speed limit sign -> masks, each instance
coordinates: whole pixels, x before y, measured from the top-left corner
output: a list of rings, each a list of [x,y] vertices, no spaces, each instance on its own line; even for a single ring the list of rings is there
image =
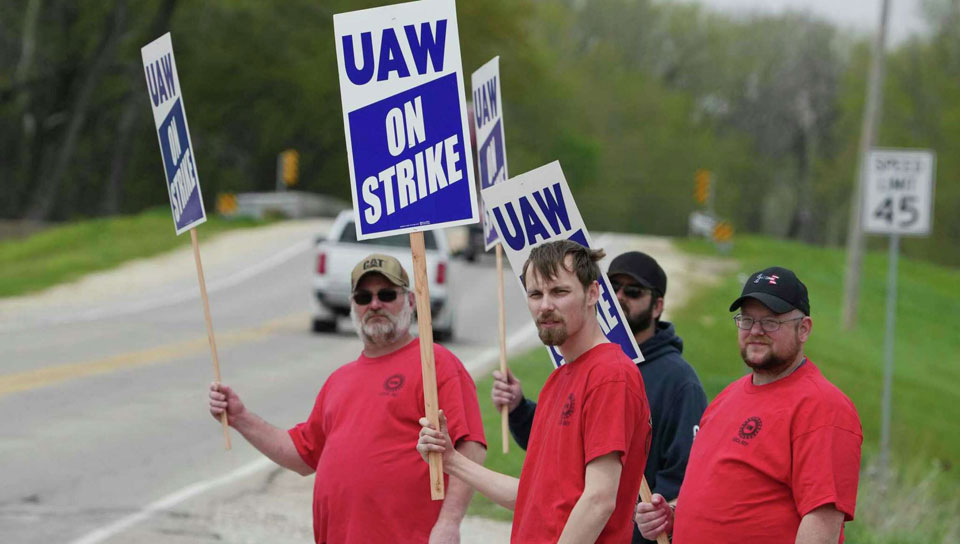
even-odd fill
[[[898,149],[873,149],[868,154],[866,168],[867,177],[862,218],[864,232],[880,234],[925,235],[931,231],[933,192],[935,169],[935,153],[928,150]]]

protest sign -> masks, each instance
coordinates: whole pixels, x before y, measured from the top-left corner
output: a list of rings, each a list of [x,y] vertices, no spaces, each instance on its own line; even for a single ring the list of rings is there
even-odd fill
[[[334,26],[348,161],[358,240],[472,223],[478,220],[473,171],[455,5],[454,0],[424,0],[334,15]]]
[[[177,235],[206,221],[205,212],[192,145],[190,137],[170,34],[166,33],[141,49],[143,64],[166,177],[168,192]]]
[[[475,71],[471,77],[475,131],[477,146],[477,161],[481,191],[509,178],[508,177],[502,109],[502,96],[500,90],[499,57],[495,57]],[[483,213],[481,217],[484,233],[485,249],[489,250],[500,241],[489,215],[489,211],[481,203]]]
[[[490,208],[494,223],[515,274],[519,281],[523,265],[533,248],[546,242],[563,239],[569,239],[591,248],[591,239],[559,165],[556,161],[511,179],[509,183],[496,185],[482,191],[483,200]],[[600,298],[597,304],[597,317],[602,330],[609,340],[620,345],[626,355],[636,362],[642,361],[643,357],[605,273],[598,280],[600,287]],[[547,346],[555,365],[559,366],[565,362],[556,347]]]
[[[189,230],[194,256],[212,359],[215,381],[221,382],[219,363],[200,254],[196,227],[206,221],[205,211],[187,122],[170,33],[166,33],[141,49],[148,91],[158,136],[176,234]],[[226,449],[231,449],[227,415],[225,411],[220,415]]]

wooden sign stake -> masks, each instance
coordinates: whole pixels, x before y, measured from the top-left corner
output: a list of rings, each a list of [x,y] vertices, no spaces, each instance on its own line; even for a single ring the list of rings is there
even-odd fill
[[[215,379],[218,383],[221,382],[221,376],[210,311],[208,298],[198,245],[198,238],[196,228],[190,228],[191,239],[196,265],[200,289],[203,305],[208,339],[211,350]],[[221,420],[222,424],[226,450],[231,450],[231,444],[226,409],[221,415]]]
[[[641,477],[640,496],[642,501],[649,503],[652,501],[652,493],[645,477]],[[669,544],[670,542],[668,535],[663,533],[658,536],[656,540],[658,544]]]
[[[498,286],[499,310],[499,334],[500,356],[500,370],[504,377],[508,376],[508,371],[506,353],[506,334],[503,269],[502,245],[497,243],[496,250],[496,255]],[[503,454],[509,453],[509,408],[505,403],[501,408],[501,420],[502,450]]]
[[[433,344],[432,320],[425,254],[424,236],[422,232],[411,232],[410,243],[413,260],[414,277],[420,344],[425,415],[434,428],[439,429],[438,396]],[[432,500],[444,500],[444,485],[441,453],[431,451],[428,455]]]

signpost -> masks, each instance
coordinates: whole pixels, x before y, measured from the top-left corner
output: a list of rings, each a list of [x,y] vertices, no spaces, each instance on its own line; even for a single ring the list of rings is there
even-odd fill
[[[474,111],[474,126],[477,144],[477,161],[481,189],[485,189],[508,179],[502,106],[502,95],[500,90],[499,57],[494,57],[471,75],[471,83]],[[506,335],[502,247],[487,208],[481,203],[482,212],[481,216],[486,251],[496,246],[498,289],[499,344],[500,348],[500,371],[506,376],[508,372],[506,356]],[[501,409],[501,425],[502,453],[509,453],[509,409],[505,404]]]
[[[503,242],[505,251],[518,280],[524,263],[533,248],[546,242],[563,239],[569,239],[591,248],[591,240],[566,181],[559,163],[556,161],[511,179],[510,183],[496,185],[482,191],[484,201],[491,211],[498,234]],[[597,305],[597,317],[603,332],[610,341],[619,344],[625,353],[636,363],[644,360],[605,272],[598,280],[600,287],[600,298]],[[562,356],[553,346],[547,346],[554,364],[558,367],[564,363]]]
[[[217,382],[221,381],[218,357],[199,250],[196,227],[205,222],[206,218],[189,130],[185,113],[178,74],[173,52],[170,34],[166,33],[141,49],[143,64],[157,132],[176,234],[189,230],[194,254],[215,378]],[[226,411],[221,417],[226,450],[231,448]]]
[[[357,237],[361,240],[409,232],[413,257],[426,418],[439,429],[436,379],[429,298],[422,231],[477,222],[478,217],[455,5],[454,0],[424,0],[333,15],[348,161]],[[431,496],[435,501],[444,497],[441,455],[430,453]]]
[[[933,188],[935,176],[935,153],[928,150],[898,149],[874,149],[867,154],[862,220],[863,232],[890,235],[888,263],[888,278],[886,324],[884,348],[884,373],[880,454],[881,476],[886,477],[889,462],[892,380],[894,361],[894,348],[899,242],[901,235],[925,236],[930,233],[932,221]]]

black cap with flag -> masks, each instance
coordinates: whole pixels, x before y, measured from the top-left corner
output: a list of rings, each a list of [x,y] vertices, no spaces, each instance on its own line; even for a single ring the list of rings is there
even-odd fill
[[[757,300],[777,314],[782,314],[796,308],[809,317],[810,311],[807,288],[797,277],[793,271],[782,267],[770,267],[750,275],[744,286],[740,297],[736,299],[730,307],[731,312],[741,307],[745,299],[751,298]]]

